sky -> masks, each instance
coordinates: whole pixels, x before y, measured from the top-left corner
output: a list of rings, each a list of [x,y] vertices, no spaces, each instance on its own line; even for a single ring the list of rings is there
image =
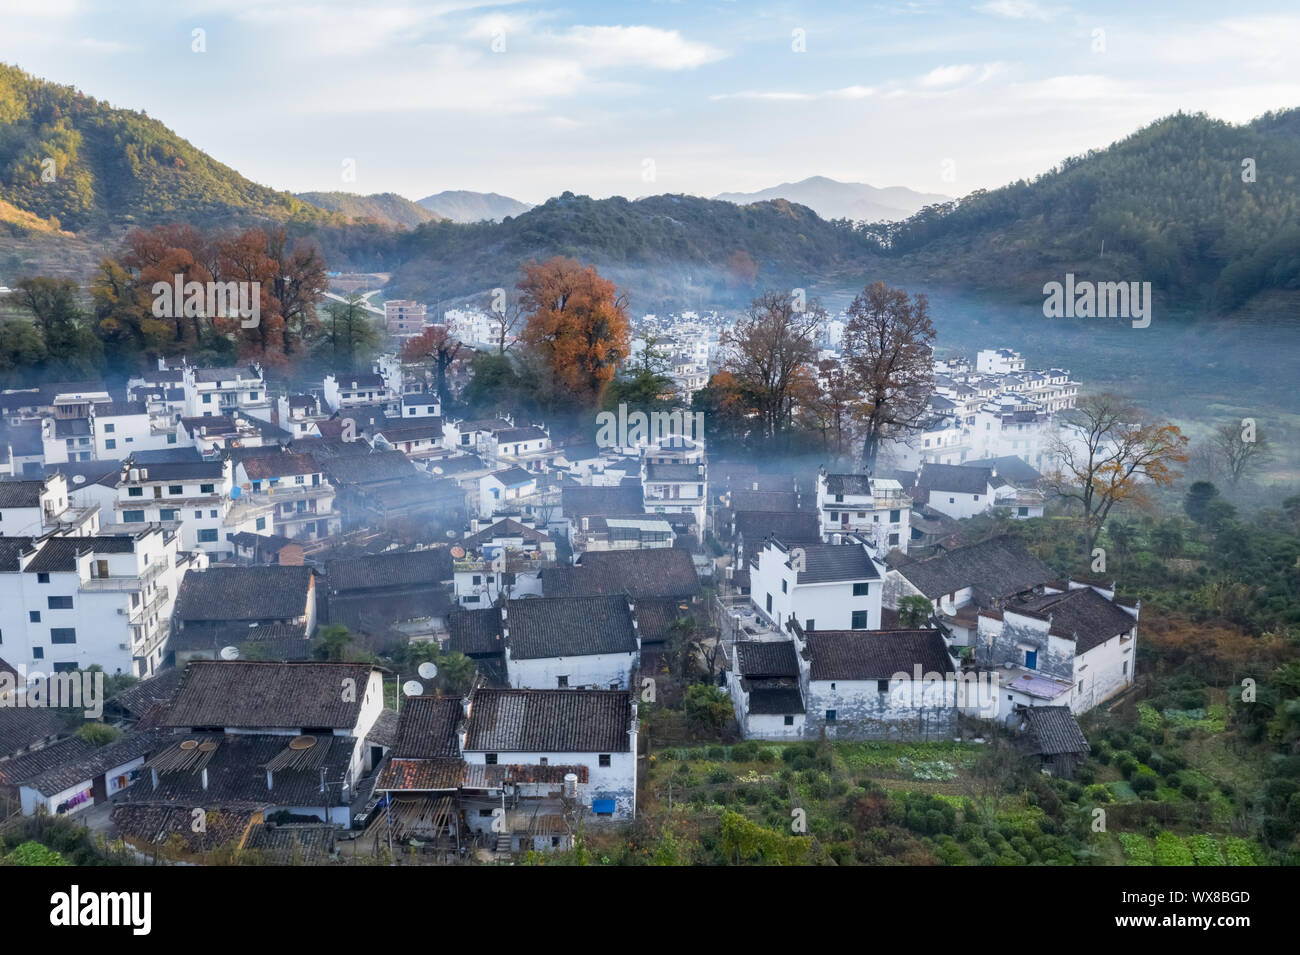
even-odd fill
[[[534,203],[567,190],[593,196],[752,191],[814,175],[958,196],[1044,172],[1062,159],[1108,145],[1179,109],[1235,122],[1300,104],[1300,5],[1288,1],[1059,3],[1052,0],[869,3],[709,2],[480,3],[475,0],[249,2],[232,0],[0,0],[0,60],[120,107],[144,111],[222,162],[263,185],[294,191],[396,192],[414,200],[447,189],[489,190]]]

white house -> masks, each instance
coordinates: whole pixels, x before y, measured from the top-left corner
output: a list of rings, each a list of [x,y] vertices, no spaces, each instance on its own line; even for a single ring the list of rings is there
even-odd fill
[[[885,567],[874,558],[868,546],[860,542],[788,546],[777,540],[770,540],[750,559],[751,600],[783,633],[792,633],[792,620],[805,630],[874,630],[880,627]]]
[[[737,640],[732,646],[732,667],[728,674],[728,686],[740,729],[746,739],[799,739],[805,736],[806,710],[801,689],[800,670],[794,640],[775,641]]]
[[[479,481],[479,518],[490,519],[495,515],[520,512],[523,499],[533,496],[537,491],[538,484],[536,475],[517,467],[510,467],[486,475]]]
[[[500,608],[506,670],[510,684],[517,688],[543,689],[558,688],[627,689],[640,660],[640,643],[633,605],[623,596],[583,596],[510,600]]]
[[[824,469],[819,472],[817,483],[817,505],[823,536],[829,540],[832,534],[851,533],[868,540],[880,555],[896,548],[906,554],[911,534],[910,525],[911,499],[905,496],[902,485],[896,480],[870,477],[864,474],[827,474]]]
[[[185,393],[184,417],[196,417],[229,415],[236,411],[254,412],[270,404],[260,366],[255,365],[245,368],[195,368],[187,364],[183,370],[183,385]]]

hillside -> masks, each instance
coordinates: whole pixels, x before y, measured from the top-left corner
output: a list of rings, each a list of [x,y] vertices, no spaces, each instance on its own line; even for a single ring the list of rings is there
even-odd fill
[[[507,217],[518,216],[534,207],[526,203],[495,193],[482,193],[460,190],[448,190],[420,199],[416,204],[446,219],[459,223],[472,223],[484,221],[500,221]]]
[[[331,216],[287,194],[256,184],[211,158],[144,113],[114,108],[69,87],[41,80],[7,64],[0,64],[0,199],[42,220],[56,219],[62,229],[78,231],[98,227],[184,220],[198,223],[244,217],[326,222]]]
[[[1041,298],[1041,285],[1070,271],[1080,278],[1151,281],[1156,295],[1176,305],[1231,310],[1267,289],[1300,290],[1300,109],[1262,116],[1250,124],[1234,125],[1199,115],[1179,114],[1157,121],[1112,146],[1066,160],[1044,175],[923,211],[903,222],[862,229],[882,242],[894,264],[911,274],[949,285],[1008,292],[1021,299]],[[1243,159],[1255,161],[1256,181],[1243,182]]]
[[[929,205],[951,201],[949,196],[916,192],[905,187],[876,187],[864,183],[842,182],[822,176],[815,176],[798,182],[787,183],[752,193],[723,193],[713,198],[741,204],[777,199],[783,199],[807,206],[824,219],[846,218],[856,222],[896,221],[907,218]]]
[[[397,239],[392,255],[401,260],[388,291],[393,295],[437,301],[513,284],[520,263],[562,254],[593,263],[635,296],[635,308],[653,308],[658,301],[690,304],[745,301],[760,284],[807,286],[814,295],[817,281],[846,269],[857,272],[871,243],[844,223],[827,223],[807,208],[780,200],[744,206],[690,196],[662,195],[631,201],[620,197],[598,200],[566,193],[506,222],[469,225],[433,222]]]
[[[404,228],[411,228],[422,223],[439,220],[442,216],[395,193],[383,193],[366,196],[343,192],[309,192],[296,194],[296,198],[327,211],[336,212],[349,218]]]

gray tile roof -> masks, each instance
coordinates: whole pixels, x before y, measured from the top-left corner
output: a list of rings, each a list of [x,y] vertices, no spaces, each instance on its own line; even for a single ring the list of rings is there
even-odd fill
[[[433,586],[453,577],[452,563],[448,548],[440,546],[417,551],[391,552],[360,557],[331,560],[325,564],[325,583],[331,593],[344,593],[349,591],[422,585]]]
[[[176,597],[174,615],[177,620],[224,620],[269,621],[291,619],[306,614],[312,591],[313,570],[307,566],[269,565],[250,567],[233,567],[215,566],[202,570],[188,570],[182,580]]]
[[[57,710],[46,707],[21,707],[3,704],[0,708],[0,757],[7,756],[64,731],[65,720]]]
[[[120,739],[52,767],[25,784],[46,796],[54,796],[79,784],[92,781],[96,776],[148,755],[160,747],[163,736],[151,729],[128,734]]]
[[[40,506],[40,496],[44,488],[44,480],[0,480],[0,508],[36,508]]]
[[[191,661],[161,725],[173,727],[195,727],[282,728],[327,727],[350,730],[356,725],[372,668],[369,664],[319,663],[269,663],[246,661]],[[351,686],[356,693],[344,693]]]
[[[744,677],[758,679],[784,677],[798,677],[799,669],[793,641],[766,642],[758,641],[739,641],[735,644],[739,674]]]
[[[834,495],[871,495],[870,476],[865,474],[826,474],[826,485],[827,493]]]
[[[636,485],[603,486],[567,486],[562,489],[562,511],[565,517],[576,518],[583,516],[614,516],[622,514],[643,512],[644,508],[642,490],[638,482]]]
[[[462,702],[459,697],[414,696],[402,699],[396,742],[393,746],[392,755],[398,758],[460,758],[458,728],[463,717]]]
[[[988,493],[988,487],[992,480],[991,470],[987,468],[931,463],[923,463],[917,478],[917,486],[935,491],[984,495]]]
[[[788,544],[803,544],[816,543],[821,541],[819,519],[816,511],[741,511],[734,514],[735,533],[746,542],[747,549],[753,549],[766,538],[775,537]]]
[[[1041,595],[1006,604],[1004,609],[1009,611],[1028,610],[1041,617],[1051,616],[1051,632],[1076,640],[1075,654],[1081,654],[1108,640],[1131,631],[1138,623],[1131,615],[1090,587],[1083,587],[1062,593]]]
[[[532,659],[609,654],[631,654],[638,650],[637,633],[627,599],[622,596],[581,596],[577,597],[547,597],[507,601],[507,614],[502,626],[507,630],[506,643],[514,659]]]
[[[1032,751],[1041,755],[1086,754],[1091,747],[1068,706],[1029,707],[1022,712],[1032,741]]]
[[[608,753],[629,751],[632,708],[631,694],[626,691],[559,689],[554,690],[480,689],[474,693],[465,747],[466,751],[548,753],[585,752]]]
[[[921,560],[908,560],[897,565],[896,570],[925,596],[932,599],[970,587],[986,597],[1003,597],[1027,590],[1056,578],[1057,574],[1030,554],[1019,540],[1009,535],[1002,535],[978,543],[962,547]]]
[[[448,649],[468,655],[473,656],[504,653],[499,607],[495,608],[469,610],[459,609],[448,616],[449,639]]]
[[[799,585],[841,582],[878,580],[879,573],[867,550],[860,544],[798,544],[804,555],[804,569],[797,573],[796,580]]]
[[[629,594],[635,598],[685,598],[695,596],[699,589],[699,582],[690,552],[675,548],[647,548],[630,550],[588,552],[582,556],[581,563],[573,567],[549,568],[542,571],[543,592],[547,597],[599,594]]]
[[[934,630],[894,631],[814,631],[806,634],[805,659],[809,660],[811,680],[888,680],[900,672],[912,676],[917,665],[921,666],[922,673],[954,673],[953,662],[940,633]]]

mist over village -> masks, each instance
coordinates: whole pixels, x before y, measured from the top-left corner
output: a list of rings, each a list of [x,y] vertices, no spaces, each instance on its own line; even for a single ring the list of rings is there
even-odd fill
[[[312,890],[427,892],[410,868],[456,867],[468,881],[510,867],[926,867],[922,884],[867,883],[891,906],[922,916],[962,866],[1056,866],[1087,933],[1187,927],[1230,938],[1281,897],[1250,870],[1300,863],[1300,189],[1300,15],[1249,0],[1234,9],[1006,0],[867,5],[395,3],[376,10],[329,0],[305,7],[199,1],[182,7],[12,4],[0,36],[0,865],[43,867],[27,890],[40,930],[172,936],[210,873],[239,865],[254,881],[225,891],[232,933],[254,930],[260,873],[293,866],[293,903]],[[399,931],[340,904],[359,939]],[[1176,881],[1147,867],[1187,866]]]

